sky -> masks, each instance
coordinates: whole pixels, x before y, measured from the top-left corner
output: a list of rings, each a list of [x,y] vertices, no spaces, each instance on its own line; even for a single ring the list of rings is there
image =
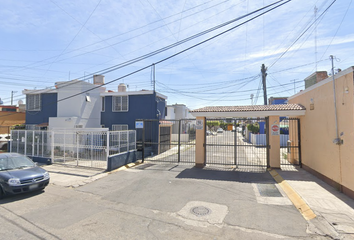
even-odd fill
[[[153,63],[155,71],[155,90],[167,97],[167,104],[185,104],[191,109],[207,106],[227,106],[263,104],[263,92],[261,88],[261,64],[267,66],[267,97],[287,97],[304,89],[304,79],[316,71],[331,71],[330,54],[335,57],[334,66],[343,70],[354,65],[354,32],[353,28],[354,16],[354,5],[351,0],[293,0],[265,13],[269,8],[250,15],[250,13],[277,1],[275,0],[252,1],[248,0],[120,0],[47,0],[18,0],[14,1],[0,0],[0,97],[5,104],[11,104],[11,94],[15,105],[20,100],[25,101],[25,96],[21,93],[25,89],[36,89],[53,88],[56,82],[77,79],[92,82],[93,73],[105,75],[106,89],[117,91],[119,83],[126,83],[128,91],[153,90]],[[148,56],[123,67],[122,64],[173,44],[177,45],[152,56]],[[232,20],[238,20],[187,41],[181,41]]]

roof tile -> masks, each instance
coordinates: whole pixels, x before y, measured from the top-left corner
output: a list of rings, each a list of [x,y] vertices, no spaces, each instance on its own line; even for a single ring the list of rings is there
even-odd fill
[[[263,111],[278,111],[305,110],[307,109],[303,106],[299,104],[276,104],[272,105],[258,105],[238,106],[213,106],[205,107],[194,110],[190,112],[242,112]]]

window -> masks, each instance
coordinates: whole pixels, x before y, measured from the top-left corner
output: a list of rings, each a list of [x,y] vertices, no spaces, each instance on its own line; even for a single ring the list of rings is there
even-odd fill
[[[7,108],[3,107],[2,110],[3,111],[12,112],[16,112],[16,108]]]
[[[112,125],[112,131],[121,131],[128,130],[128,125],[126,124],[115,124],[117,125]]]
[[[113,112],[117,112],[128,111],[128,96],[113,96],[112,99],[112,110]]]
[[[26,101],[27,111],[40,111],[41,109],[41,95],[39,94],[28,94],[26,98],[27,98]]]
[[[83,125],[77,124],[79,125],[75,125],[74,128],[83,128]]]
[[[105,110],[105,97],[101,97],[101,111],[104,112]]]

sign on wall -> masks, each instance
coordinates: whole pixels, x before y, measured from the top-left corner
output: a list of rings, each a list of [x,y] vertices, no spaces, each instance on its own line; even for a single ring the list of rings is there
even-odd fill
[[[199,130],[203,130],[204,129],[203,126],[204,121],[199,119],[197,120],[196,121],[196,129]]]
[[[144,126],[144,122],[142,121],[136,121],[135,124],[135,128],[138,129],[142,129]]]
[[[271,125],[271,135],[280,135],[280,128],[278,124],[275,124]]]

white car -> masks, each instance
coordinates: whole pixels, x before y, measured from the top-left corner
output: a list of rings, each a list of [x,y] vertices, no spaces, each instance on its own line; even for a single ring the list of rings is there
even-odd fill
[[[6,151],[8,146],[8,142],[10,138],[10,135],[6,134],[0,134],[0,150],[2,150]]]
[[[223,129],[222,128],[218,128],[217,131],[217,133],[223,133]]]

